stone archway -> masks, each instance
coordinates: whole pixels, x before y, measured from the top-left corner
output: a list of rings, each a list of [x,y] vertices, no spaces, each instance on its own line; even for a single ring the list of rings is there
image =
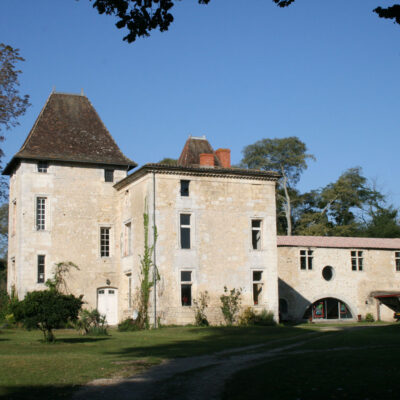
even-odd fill
[[[354,319],[353,314],[349,306],[343,301],[339,299],[332,297],[326,297],[317,300],[310,305],[306,310],[303,317],[305,319],[311,319],[316,321],[321,320],[342,320]]]

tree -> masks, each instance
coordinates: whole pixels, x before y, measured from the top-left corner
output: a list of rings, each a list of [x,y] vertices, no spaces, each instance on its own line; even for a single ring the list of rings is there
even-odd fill
[[[398,217],[398,211],[391,206],[387,208],[379,207],[371,216],[371,218],[360,231],[360,236],[370,237],[391,238],[400,238],[400,225]]]
[[[289,137],[287,138],[263,139],[255,143],[244,148],[243,153],[242,165],[248,168],[255,169],[270,170],[278,172],[282,175],[279,184],[281,192],[278,189],[278,204],[281,200],[285,215],[286,223],[286,231],[287,235],[292,235],[292,202],[291,193],[299,180],[301,174],[307,167],[307,159],[315,160],[314,156],[307,153],[307,147],[298,137]]]
[[[171,11],[174,6],[179,0],[94,0],[93,7],[101,14],[115,15],[119,19],[116,24],[118,29],[125,28],[128,30],[128,34],[122,39],[130,43],[135,41],[139,37],[148,37],[151,31],[158,28],[162,32],[167,30],[174,19]],[[378,7],[372,11],[376,13],[382,18],[394,19],[396,23],[400,23],[400,5],[396,4],[392,6],[385,8]],[[296,0],[271,0],[280,7],[287,7]],[[208,4],[211,0],[198,0],[198,4]]]
[[[302,212],[299,213],[299,217],[296,223],[296,233],[306,235],[354,236],[360,232],[364,214],[372,215],[373,211],[377,209],[384,200],[384,196],[369,184],[366,178],[362,175],[362,171],[360,167],[347,169],[335,182],[330,184],[319,190],[312,191],[303,195]]]
[[[0,43],[0,141],[4,141],[4,133],[1,132],[5,129],[9,129],[18,125],[17,118],[24,114],[29,105],[29,96],[27,95],[21,96],[18,90],[19,82],[18,78],[21,71],[16,68],[17,63],[25,61],[19,54],[19,50],[7,45]],[[0,149],[0,157],[4,154]]]
[[[83,303],[82,299],[71,295],[65,295],[55,290],[49,290],[37,291],[29,292],[23,300],[15,305],[12,311],[17,322],[22,322],[27,329],[32,329],[37,328],[42,331],[46,342],[54,342],[55,338],[52,330],[58,328],[70,321],[76,321]]]
[[[167,158],[164,158],[157,163],[167,165],[173,166],[177,166],[178,164],[178,160],[176,159],[165,157]]]

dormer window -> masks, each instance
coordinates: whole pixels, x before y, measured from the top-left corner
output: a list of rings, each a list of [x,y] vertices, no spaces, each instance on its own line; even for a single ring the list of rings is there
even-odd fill
[[[113,182],[114,178],[114,170],[110,169],[105,169],[104,172],[105,182]]]
[[[47,173],[48,169],[48,162],[46,161],[38,161],[37,166],[37,171],[40,173]]]

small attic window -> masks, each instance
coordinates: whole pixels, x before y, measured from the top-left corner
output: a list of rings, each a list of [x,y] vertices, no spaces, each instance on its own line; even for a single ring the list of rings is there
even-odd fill
[[[110,169],[106,169],[105,168],[104,173],[105,182],[113,182],[114,178],[114,170]]]
[[[180,183],[180,192],[181,196],[186,197],[190,196],[189,195],[189,187],[190,181],[188,180],[181,180]]]
[[[37,166],[37,171],[40,173],[47,173],[48,169],[48,162],[46,161],[38,161]]]

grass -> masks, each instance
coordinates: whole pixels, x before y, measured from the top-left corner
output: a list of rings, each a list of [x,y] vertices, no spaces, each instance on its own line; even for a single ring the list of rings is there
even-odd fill
[[[0,399],[14,400],[25,399],[65,399],[81,385],[98,378],[131,375],[147,367],[158,363],[165,359],[214,353],[224,349],[262,343],[266,344],[276,339],[289,338],[299,335],[307,334],[306,330],[293,327],[210,327],[206,328],[188,327],[174,327],[148,331],[122,333],[112,329],[109,336],[88,337],[82,336],[71,330],[62,330],[54,332],[58,341],[54,344],[45,344],[42,340],[42,333],[38,331],[12,330],[3,330],[0,334]]]
[[[277,399],[281,400],[346,399],[398,399],[400,390],[400,370],[398,366],[400,355],[400,325],[391,325],[389,326],[375,326],[359,328],[355,327],[336,332],[328,332],[290,351],[280,355],[276,358],[235,374],[226,384],[223,399],[236,400],[242,399],[251,400],[267,398],[272,400]]]

